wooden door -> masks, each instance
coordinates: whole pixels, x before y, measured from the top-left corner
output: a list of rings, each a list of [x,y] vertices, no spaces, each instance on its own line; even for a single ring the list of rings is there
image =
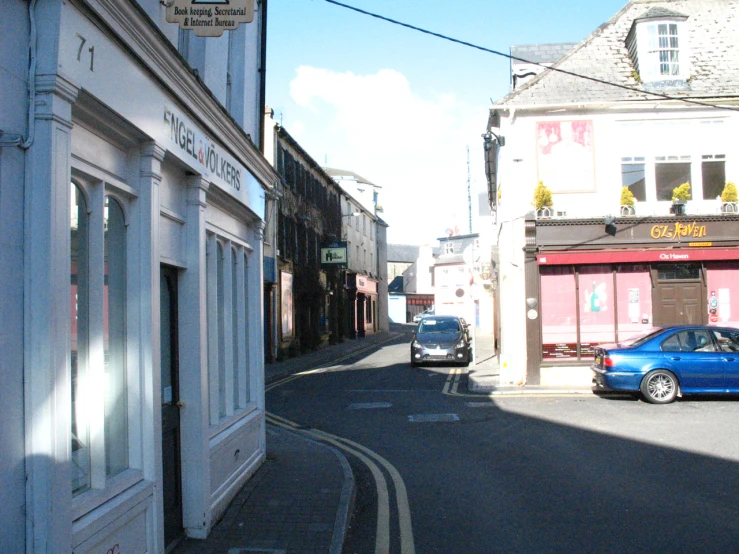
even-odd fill
[[[176,270],[162,266],[160,281],[160,328],[161,350],[161,399],[162,441],[163,509],[165,544],[168,548],[183,537],[182,512],[182,496],[180,454],[180,435],[178,349],[177,282]]]
[[[659,326],[674,325],[698,325],[707,323],[707,313],[704,286],[701,276],[700,267],[689,267],[679,272],[658,269],[653,301],[654,319],[655,325]]]

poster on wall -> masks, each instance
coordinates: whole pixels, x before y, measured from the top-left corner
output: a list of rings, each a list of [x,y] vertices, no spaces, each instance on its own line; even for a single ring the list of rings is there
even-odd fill
[[[720,321],[725,323],[730,321],[731,317],[730,300],[730,288],[720,288],[718,292],[718,308]]]
[[[293,336],[293,331],[293,275],[285,272],[281,272],[281,312],[282,334],[283,338]]]
[[[597,283],[593,280],[592,289],[590,290],[585,289],[585,295],[583,307],[585,313],[597,313],[607,310],[607,288],[605,282]]]
[[[595,190],[595,183],[593,133],[593,121],[548,121],[536,123],[538,179],[554,193],[569,192],[591,192]]]

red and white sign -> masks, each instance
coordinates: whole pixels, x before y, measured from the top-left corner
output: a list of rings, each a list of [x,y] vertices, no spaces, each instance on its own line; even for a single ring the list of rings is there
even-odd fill
[[[739,248],[714,248],[710,249],[639,250],[609,251],[584,251],[550,252],[537,254],[537,261],[539,265],[567,265],[590,264],[663,262],[680,262],[714,260],[739,260]]]

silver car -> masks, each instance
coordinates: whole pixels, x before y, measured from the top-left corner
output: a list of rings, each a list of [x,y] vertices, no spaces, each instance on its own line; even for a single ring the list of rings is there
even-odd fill
[[[435,313],[434,309],[428,309],[424,311],[417,314],[413,316],[413,322],[416,323],[420,322],[423,318],[429,315],[434,315]]]
[[[466,327],[457,316],[446,315],[438,316],[433,315],[422,318],[414,334],[410,349],[410,357],[411,365],[415,367],[425,364],[445,362],[452,362],[466,366],[470,363],[471,355],[471,343],[468,336]]]

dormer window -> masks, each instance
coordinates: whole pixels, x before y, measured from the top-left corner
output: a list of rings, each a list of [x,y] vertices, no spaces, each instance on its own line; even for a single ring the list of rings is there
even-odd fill
[[[664,8],[652,8],[634,20],[632,27],[627,38],[627,46],[639,77],[644,84],[684,87],[689,76],[687,32],[687,16]]]
[[[675,23],[661,23],[659,24],[649,24],[647,28],[649,40],[649,54],[650,58],[649,63],[654,68],[658,68],[658,74],[662,76],[680,76],[678,25]]]

